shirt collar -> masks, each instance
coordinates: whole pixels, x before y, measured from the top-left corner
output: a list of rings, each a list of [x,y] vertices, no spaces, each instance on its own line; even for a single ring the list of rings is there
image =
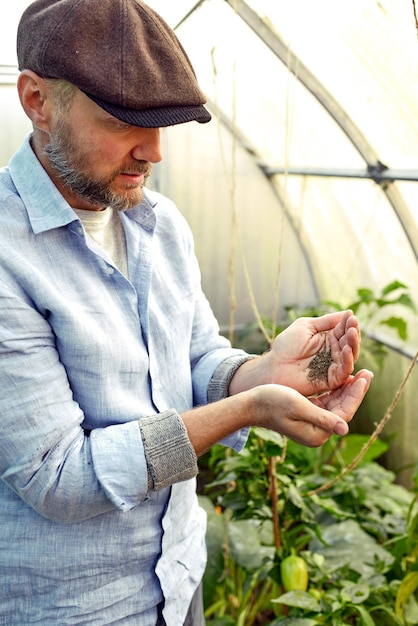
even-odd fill
[[[54,185],[34,153],[30,145],[30,134],[28,134],[18,152],[11,159],[9,165],[9,172],[15,186],[26,208],[29,220],[34,233],[38,233],[66,225],[77,219],[75,214]]]

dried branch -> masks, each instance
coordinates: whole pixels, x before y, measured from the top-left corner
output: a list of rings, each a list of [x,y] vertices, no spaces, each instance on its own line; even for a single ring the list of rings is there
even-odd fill
[[[418,351],[414,357],[406,374],[401,384],[385,414],[381,421],[377,425],[374,431],[367,442],[363,447],[359,453],[348,466],[344,468],[342,472],[327,483],[307,493],[310,496],[315,495],[328,489],[354,469],[360,462],[366,453],[382,431],[392,416],[394,410],[401,396],[418,358]]]

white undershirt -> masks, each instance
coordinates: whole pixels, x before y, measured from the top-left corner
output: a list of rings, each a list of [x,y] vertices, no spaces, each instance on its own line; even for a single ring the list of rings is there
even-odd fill
[[[121,272],[128,278],[126,243],[124,231],[118,212],[108,206],[105,210],[97,211],[74,209],[89,236],[107,253]]]

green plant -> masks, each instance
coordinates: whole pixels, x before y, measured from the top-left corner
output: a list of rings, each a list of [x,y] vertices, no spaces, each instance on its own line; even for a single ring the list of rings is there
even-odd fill
[[[414,602],[415,594],[418,588],[418,513],[416,513],[416,506],[418,499],[418,467],[417,469],[415,491],[415,497],[408,512],[407,525],[407,533],[405,549],[400,566],[404,572],[404,576],[398,589],[397,593],[395,606],[396,614],[402,620],[406,619],[411,611],[411,605],[414,606]]]
[[[215,522],[218,529],[218,571],[209,568],[205,576],[205,588],[210,577],[213,591],[204,598],[208,625],[233,624],[243,626],[270,625],[302,624],[360,624],[381,626],[414,624],[415,596],[411,593],[403,607],[407,606],[405,622],[396,613],[396,600],[404,575],[409,543],[406,519],[414,508],[414,495],[394,482],[395,476],[374,461],[386,450],[386,444],[377,440],[359,466],[329,489],[325,496],[309,495],[335,475],[358,454],[366,438],[360,435],[349,435],[342,440],[333,439],[320,449],[311,450],[288,440],[285,459],[283,453],[284,439],[278,435],[256,428],[251,434],[246,450],[239,455],[232,453],[222,456],[219,449],[214,452],[212,470],[216,478],[206,489],[213,499],[206,498],[206,509],[212,511],[208,528],[208,537],[213,536]],[[304,558],[309,572],[309,590],[285,592],[280,564],[293,552]],[[278,487],[275,495],[279,520],[279,543],[274,532],[275,522],[273,513],[270,470],[272,458],[282,460],[275,470]],[[213,563],[216,551],[212,540],[209,553]]]
[[[207,540],[208,552],[208,561],[204,579],[204,601],[206,609],[205,613],[208,624],[212,626],[251,626],[258,623],[258,617],[268,615],[273,619],[280,613],[280,609],[273,606],[270,600],[280,592],[279,586],[268,574],[269,566],[264,567],[264,562],[270,563],[276,553],[270,543],[268,524],[264,526],[253,520],[233,521],[230,512],[216,507],[208,497],[200,496],[200,503],[207,512],[208,520]]]

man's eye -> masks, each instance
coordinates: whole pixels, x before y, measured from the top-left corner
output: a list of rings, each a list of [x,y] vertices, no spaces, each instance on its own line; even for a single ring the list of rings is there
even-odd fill
[[[121,130],[127,130],[131,128],[132,126],[129,124],[125,123],[121,121],[115,121],[114,125],[116,129]]]

